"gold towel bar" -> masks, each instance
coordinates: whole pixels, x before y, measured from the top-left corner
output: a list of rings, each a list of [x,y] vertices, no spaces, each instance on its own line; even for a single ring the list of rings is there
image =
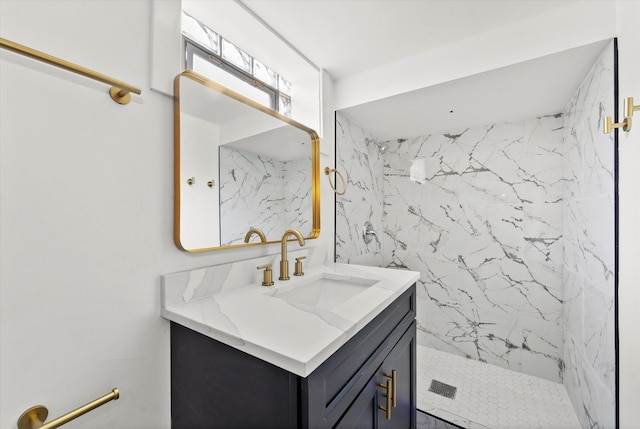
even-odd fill
[[[18,429],[55,429],[96,408],[112,400],[117,400],[119,397],[119,390],[115,387],[112,392],[58,418],[47,423],[43,424],[48,415],[48,411],[46,407],[39,405],[30,408],[23,413],[17,421]]]
[[[14,52],[61,68],[104,83],[108,84],[112,86],[109,92],[113,100],[120,104],[128,104],[131,98],[130,92],[137,94],[141,94],[141,89],[94,71],[66,61],[8,40],[0,37],[0,47]]]

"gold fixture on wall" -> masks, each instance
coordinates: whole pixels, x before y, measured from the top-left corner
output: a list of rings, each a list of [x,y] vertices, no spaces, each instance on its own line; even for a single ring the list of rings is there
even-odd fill
[[[16,43],[0,37],[0,47],[11,51],[75,73],[113,86],[109,90],[110,97],[116,102],[120,104],[128,104],[131,99],[130,93],[141,94],[141,90],[138,88],[105,75],[47,54]]]
[[[634,111],[640,110],[640,105],[634,105],[634,99],[633,97],[629,97],[625,99],[625,117],[629,117],[633,116]]]
[[[52,429],[57,428],[106,403],[112,400],[117,400],[119,397],[119,390],[115,387],[112,392],[97,399],[81,407],[45,424],[43,423],[46,419],[48,415],[48,411],[46,407],[40,405],[32,407],[25,411],[19,418],[17,423],[18,429]]]
[[[608,116],[604,118],[604,126],[603,130],[606,135],[612,132],[614,128],[621,128],[625,131],[630,131],[632,123],[632,121],[630,117],[625,118],[624,122],[616,123],[612,123],[612,117]]]
[[[603,130],[606,135],[612,132],[614,128],[622,128],[624,132],[629,132],[632,127],[632,117],[635,111],[640,110],[640,105],[634,105],[634,97],[627,97],[624,104],[625,118],[623,122],[617,123],[613,123],[612,117],[608,116],[604,118],[604,125]]]
[[[332,168],[327,167],[326,166],[324,171],[328,178],[331,189],[338,195],[342,195],[345,194],[347,188],[347,184],[344,178],[341,173],[337,170]],[[341,180],[343,184],[343,188],[345,188],[341,191],[337,191],[336,186],[332,183],[330,175],[330,174],[334,172],[336,173],[336,174]]]

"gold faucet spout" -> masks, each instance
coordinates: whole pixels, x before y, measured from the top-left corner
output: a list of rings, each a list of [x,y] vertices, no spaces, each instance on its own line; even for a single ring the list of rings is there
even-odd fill
[[[266,237],[264,233],[260,229],[252,227],[247,233],[244,238],[244,243],[249,243],[249,241],[252,235],[255,234],[259,236],[261,244],[262,243],[266,243]]]
[[[287,241],[290,235],[294,235],[298,241],[300,246],[304,246],[305,244],[304,238],[302,236],[298,231],[294,229],[290,229],[285,232],[282,238],[281,243],[281,252],[282,252],[280,264],[280,273],[279,280],[290,280],[289,275],[287,253]]]

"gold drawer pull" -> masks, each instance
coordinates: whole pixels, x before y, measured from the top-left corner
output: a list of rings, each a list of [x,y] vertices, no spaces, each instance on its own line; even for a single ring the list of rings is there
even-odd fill
[[[380,405],[379,409],[386,412],[386,419],[391,420],[392,395],[392,382],[391,380],[387,380],[386,385],[384,384],[379,384],[379,386],[387,390],[386,399],[386,408]]]

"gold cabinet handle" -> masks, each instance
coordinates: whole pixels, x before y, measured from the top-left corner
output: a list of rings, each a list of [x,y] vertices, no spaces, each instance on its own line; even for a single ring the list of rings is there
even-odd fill
[[[397,387],[396,383],[397,379],[397,372],[396,370],[392,370],[391,375],[385,373],[384,376],[390,379],[392,387],[391,388],[392,393],[391,394],[394,408],[397,407]]]
[[[347,184],[344,178],[341,173],[337,170],[332,168],[326,167],[324,171],[327,176],[329,176],[328,178],[331,189],[338,195],[342,195],[345,194],[347,188]],[[335,172],[337,177],[341,179],[343,186],[344,189],[341,191],[337,191],[336,186],[332,183],[330,175],[333,172]]]
[[[379,386],[387,390],[386,399],[386,407],[381,406],[380,404],[379,408],[380,410],[385,411],[387,420],[391,420],[392,395],[391,393],[392,391],[392,382],[391,380],[387,380],[386,384],[379,384]]]

